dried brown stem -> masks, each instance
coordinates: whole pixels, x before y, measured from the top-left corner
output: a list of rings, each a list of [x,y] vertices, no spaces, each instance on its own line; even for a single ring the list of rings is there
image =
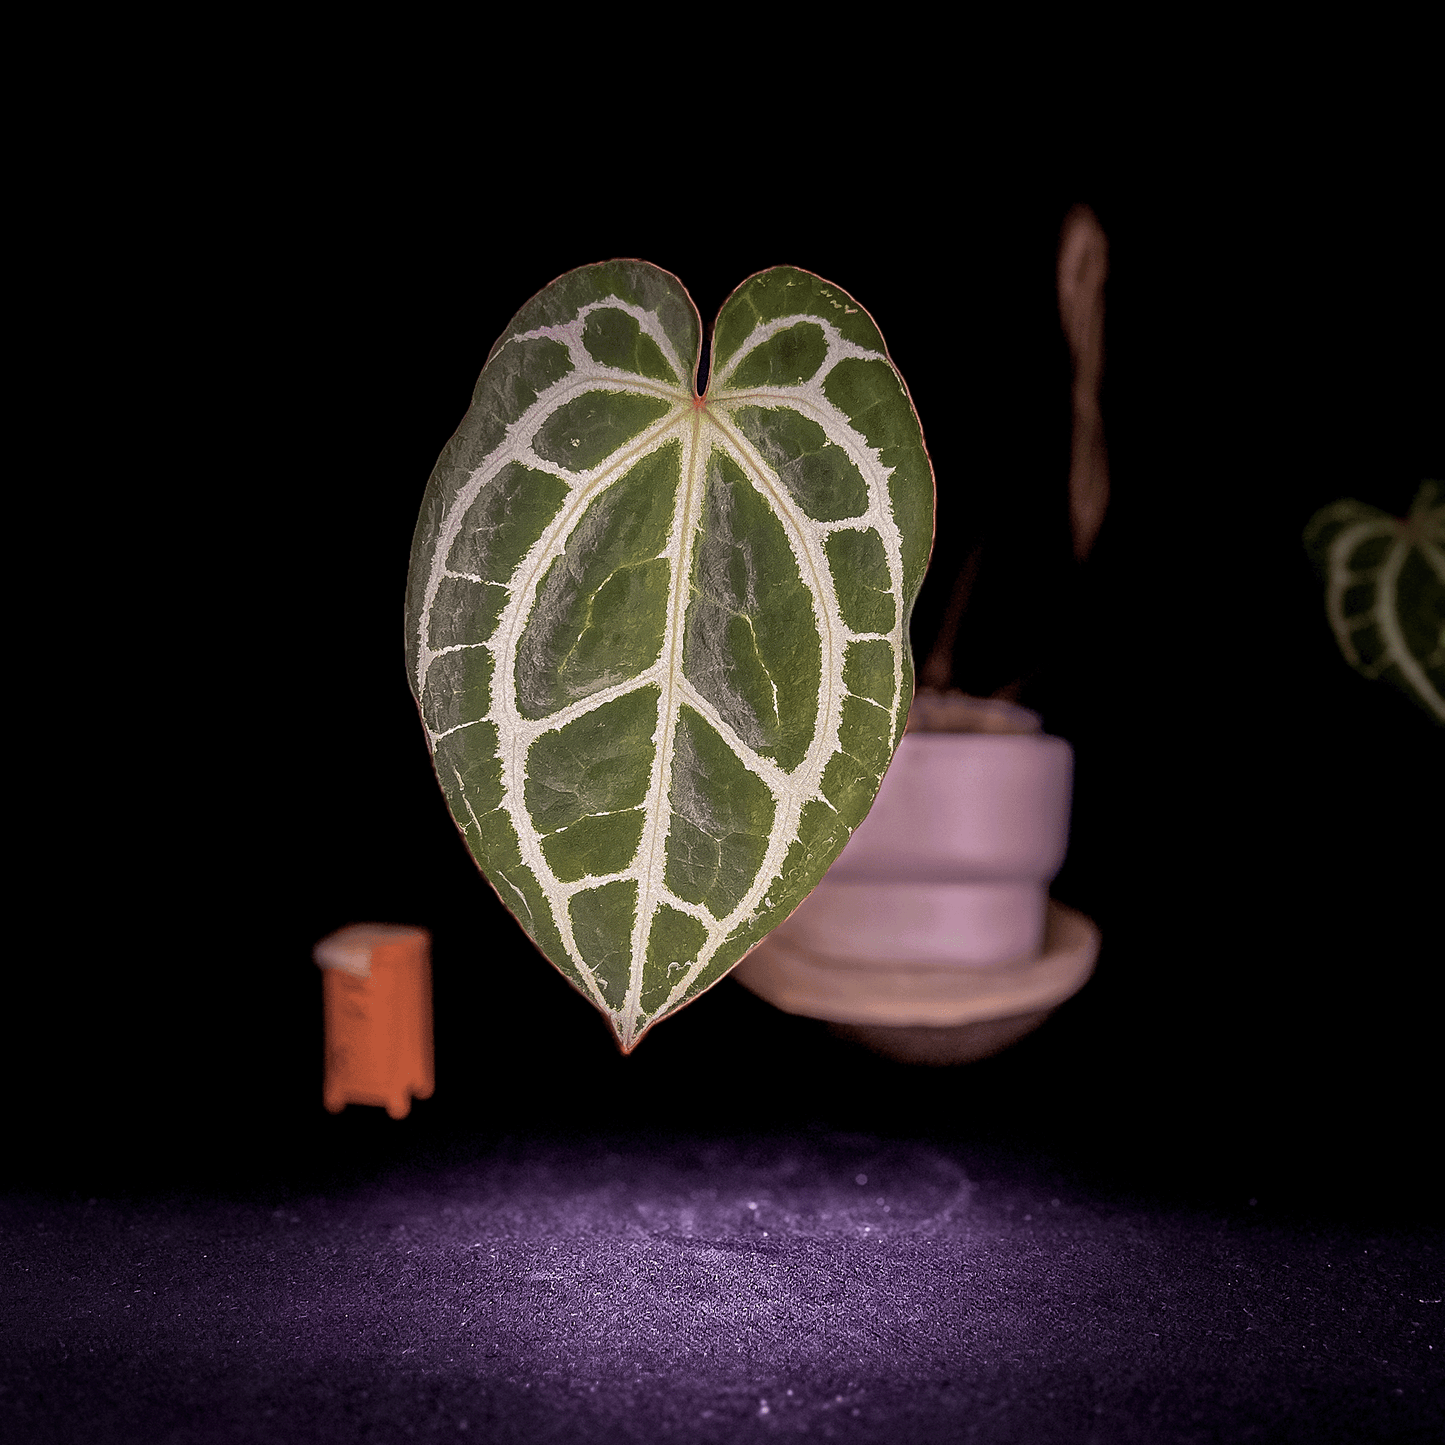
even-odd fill
[[[1104,362],[1104,292],[1108,266],[1108,242],[1101,226],[1090,207],[1079,205],[1071,209],[1062,226],[1058,267],[1058,292],[1061,323],[1069,345],[1073,367],[1073,422],[1070,475],[1070,511],[1075,557],[1080,562],[1087,557],[1097,537],[1109,500],[1109,470],[1100,405],[1100,393]]]
[[[978,574],[982,545],[976,545],[969,554],[955,582],[933,647],[919,674],[921,686],[941,691],[946,690],[952,685],[954,651],[961,620],[968,604]]]

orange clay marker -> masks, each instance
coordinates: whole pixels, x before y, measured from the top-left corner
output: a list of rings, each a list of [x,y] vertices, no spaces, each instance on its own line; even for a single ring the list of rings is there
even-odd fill
[[[325,1052],[324,1104],[328,1111],[338,1113],[349,1103],[383,1105],[394,1120],[408,1115],[412,1098],[428,1099],[434,1091],[434,1077],[429,933],[421,928],[379,924],[356,924],[341,929],[316,944],[312,954],[324,977]]]

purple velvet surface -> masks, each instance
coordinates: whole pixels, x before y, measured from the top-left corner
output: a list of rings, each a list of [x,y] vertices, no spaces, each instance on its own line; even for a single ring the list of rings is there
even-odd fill
[[[1386,1232],[1274,1217],[1244,1201],[1232,1209],[1128,1201],[1018,1164],[932,1143],[810,1133],[782,1138],[511,1142],[341,1187],[267,1194],[88,1199],[15,1195],[4,1204],[4,1368],[0,1433],[14,1441],[734,1441],[796,1437],[868,1441],[1434,1441],[1444,1418],[1441,1243],[1421,1226]]]

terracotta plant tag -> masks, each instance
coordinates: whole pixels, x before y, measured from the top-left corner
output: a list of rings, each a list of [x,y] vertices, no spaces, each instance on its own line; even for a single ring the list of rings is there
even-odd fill
[[[412,1098],[429,1098],[434,1091],[429,933],[421,928],[359,923],[337,931],[316,945],[312,955],[324,974],[325,1058],[324,1104],[334,1114],[350,1103],[384,1106],[393,1119],[408,1115]]]

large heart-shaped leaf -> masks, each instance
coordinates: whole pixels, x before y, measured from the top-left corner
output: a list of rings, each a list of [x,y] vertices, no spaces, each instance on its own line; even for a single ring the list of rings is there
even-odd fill
[[[1353,499],[1340,500],[1317,512],[1305,529],[1305,545],[1326,586],[1326,612],[1344,658],[1364,676],[1388,681],[1406,693],[1439,723],[1445,723],[1445,502],[1439,482],[1427,481],[1420,486],[1407,519],[1400,519]]]
[[[605,1014],[625,1052],[659,1019],[709,988],[809,893],[868,810],[904,726],[913,688],[907,625],[931,547],[934,485],[919,423],[872,318],[842,290],[806,272],[781,267],[752,276],[724,304],[714,329],[706,397],[694,393],[702,336],[698,313],[678,279],[646,263],[617,260],[565,274],[523,306],[489,356],[465,418],[431,475],[414,540],[407,598],[407,665],[444,793],[475,860],[539,948]]]

